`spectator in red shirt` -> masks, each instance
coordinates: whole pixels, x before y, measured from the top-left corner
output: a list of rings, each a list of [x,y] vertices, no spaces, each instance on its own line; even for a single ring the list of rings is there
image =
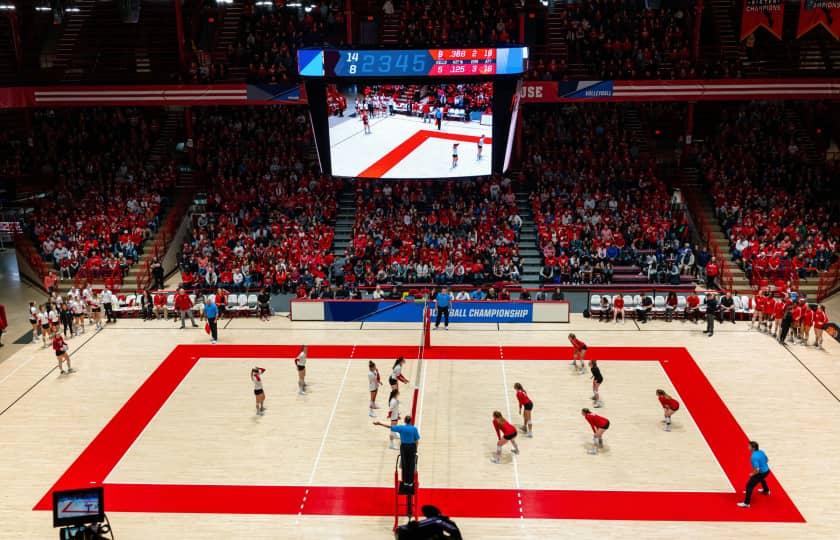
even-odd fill
[[[599,448],[603,450],[603,441],[602,437],[604,433],[610,426],[609,420],[603,417],[594,414],[587,408],[582,408],[581,413],[590,426],[593,432],[593,447],[587,452],[590,454],[597,454]]]
[[[715,257],[712,257],[709,262],[705,267],[706,279],[706,289],[713,290],[717,288],[716,279],[719,274],[719,268]]]
[[[159,320],[162,312],[164,319],[168,319],[168,309],[166,300],[166,296],[162,293],[158,293],[154,295],[154,313]]]
[[[179,312],[181,324],[180,328],[184,330],[186,318],[189,317],[193,327],[198,327],[192,312],[193,302],[183,288],[179,288],[176,293],[174,302],[176,310]]]
[[[685,316],[685,320],[691,319],[693,323],[697,323],[700,313],[699,307],[700,301],[699,297],[696,293],[692,291],[686,299]]]
[[[497,446],[495,454],[491,460],[493,463],[500,464],[501,451],[502,447],[509,441],[513,447],[511,451],[514,454],[518,454],[519,450],[515,439],[517,435],[517,431],[515,427],[507,421],[499,411],[493,411],[493,417],[492,424],[497,435]]]

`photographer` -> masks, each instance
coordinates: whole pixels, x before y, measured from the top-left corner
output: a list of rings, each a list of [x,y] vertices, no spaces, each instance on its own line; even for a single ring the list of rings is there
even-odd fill
[[[430,505],[424,505],[421,509],[425,519],[418,521],[412,521],[405,525],[398,527],[395,532],[395,538],[398,540],[463,540],[457,525],[448,517],[443,515],[437,507]]]

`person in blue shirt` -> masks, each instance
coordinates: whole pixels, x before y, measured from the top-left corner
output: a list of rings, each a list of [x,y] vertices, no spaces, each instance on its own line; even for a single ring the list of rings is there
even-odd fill
[[[219,312],[218,307],[215,303],[213,296],[208,296],[205,301],[204,312],[211,335],[211,344],[216,344],[218,337],[218,329],[217,324]]]
[[[437,130],[441,130],[443,114],[442,108],[438,107],[435,111],[435,118]]]
[[[404,425],[392,425],[377,421],[372,424],[387,428],[399,435],[400,439],[400,454],[401,468],[403,472],[400,493],[406,494],[413,493],[414,487],[414,477],[416,462],[417,446],[419,442],[420,438],[419,430],[413,424],[413,418],[409,415],[404,416]]]
[[[764,495],[770,495],[770,490],[766,478],[770,472],[767,455],[763,451],[759,449],[759,444],[754,441],[750,441],[750,443],[752,473],[746,485],[744,502],[738,502],[739,507],[746,508],[750,507],[750,502],[754,488],[760,483],[762,488],[758,491]]]
[[[479,288],[477,288],[470,293],[471,300],[478,301],[483,300],[485,296],[483,291]]]
[[[440,292],[436,294],[435,298],[437,306],[437,310],[436,321],[434,329],[438,328],[443,317],[444,323],[445,330],[448,330],[449,320],[449,311],[452,298],[451,294],[448,292],[448,288],[443,287]]]

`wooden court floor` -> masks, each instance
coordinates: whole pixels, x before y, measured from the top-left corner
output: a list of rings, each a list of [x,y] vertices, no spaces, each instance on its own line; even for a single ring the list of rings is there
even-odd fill
[[[421,368],[419,402],[421,502],[434,502],[453,515],[467,538],[807,538],[840,538],[840,491],[835,486],[840,438],[840,346],[828,340],[824,351],[794,345],[788,350],[743,323],[721,325],[712,339],[691,323],[607,324],[575,317],[569,325],[462,325],[434,333]],[[101,482],[113,487],[112,503],[128,511],[108,512],[118,538],[390,538],[394,451],[387,448],[387,430],[372,426],[367,414],[366,361],[374,359],[385,377],[396,353],[406,353],[410,383],[403,388],[401,412],[410,411],[420,330],[416,324],[292,323],[278,316],[268,324],[252,319],[233,319],[222,329],[220,346],[210,347],[202,330],[178,330],[173,323],[124,320],[97,334],[85,334],[70,341],[75,375],[57,376],[52,352],[32,345],[0,364],[0,517],[20,538],[54,538],[49,511],[33,510],[56,482],[70,478],[74,484]],[[604,373],[602,414],[614,424],[605,436],[606,451],[594,457],[585,453],[592,437],[578,410],[590,404],[589,378],[573,374],[566,358],[569,331],[586,341]],[[489,463],[495,442],[489,415],[496,409],[518,424],[512,383],[522,382],[535,402],[533,439],[519,438],[521,454],[514,458],[506,448],[501,465]],[[745,438],[757,439],[767,452],[779,491],[768,499],[757,495],[751,510],[734,507],[750,469]],[[312,344],[308,396],[297,396],[291,355],[300,343]],[[674,416],[674,431],[663,433],[654,390],[663,386],[687,405]],[[265,367],[266,416],[256,417],[248,371],[254,363]]]

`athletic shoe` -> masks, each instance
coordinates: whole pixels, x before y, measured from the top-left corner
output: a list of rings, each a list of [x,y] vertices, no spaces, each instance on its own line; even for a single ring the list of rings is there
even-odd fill
[[[596,401],[593,405],[594,408],[600,408],[602,407],[602,403],[600,401]]]
[[[671,426],[670,424],[666,424],[664,428],[664,429],[666,432],[670,432],[671,430]]]
[[[517,455],[519,454],[519,450],[517,449],[513,449],[510,451],[514,454],[518,454]]]
[[[750,506],[751,505],[744,502],[740,502],[736,504],[738,505],[736,506],[743,508],[749,508]]]
[[[498,457],[494,456],[492,457],[491,458],[491,462],[495,464],[499,464],[500,463],[500,459]]]
[[[66,374],[66,371],[62,370],[60,370],[60,375],[62,375]]]
[[[376,414],[372,411],[374,410],[370,410],[369,413],[369,417],[375,418],[376,416]]]
[[[597,449],[593,448],[589,449],[588,448],[587,453],[590,455],[596,455],[597,453]]]
[[[211,344],[215,344],[214,345],[218,342],[215,340],[211,340]]]
[[[527,432],[526,435],[526,437],[531,438],[533,438],[533,433],[531,432]]]
[[[303,390],[299,390],[298,393],[298,395],[306,395],[306,392]]]
[[[764,489],[762,488],[758,488],[758,492],[766,496],[768,496],[770,495],[770,491],[764,491]]]
[[[381,409],[379,408],[381,407],[376,404],[374,404],[372,408],[375,409]]]
[[[75,373],[76,371],[77,370],[73,368],[69,368],[67,371],[67,373]]]

